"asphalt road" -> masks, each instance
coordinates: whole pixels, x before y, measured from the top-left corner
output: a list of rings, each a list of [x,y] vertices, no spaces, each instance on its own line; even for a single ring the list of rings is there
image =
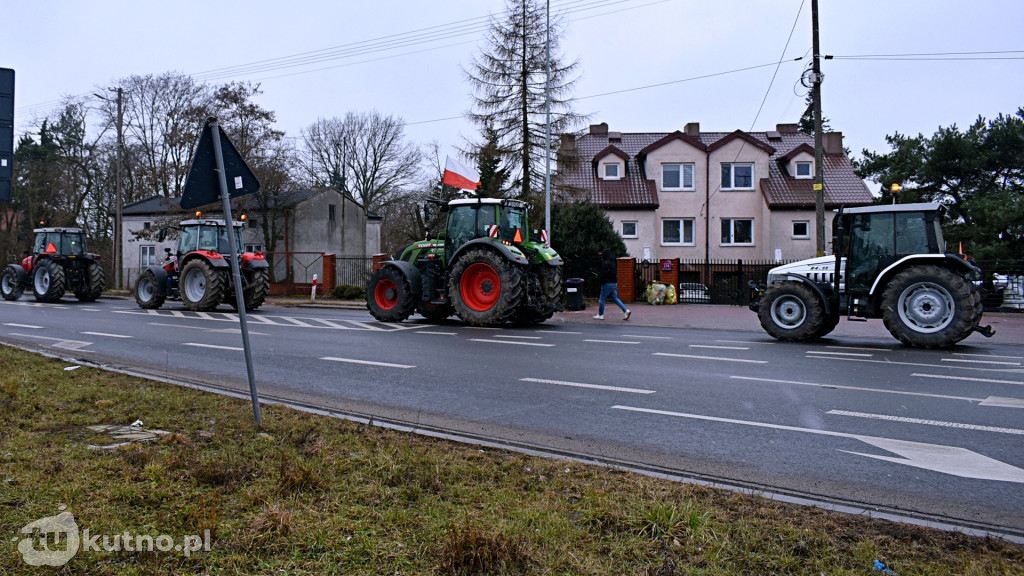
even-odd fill
[[[761,332],[644,326],[620,322],[553,322],[530,328],[480,329],[453,322],[439,326],[413,321],[395,325],[375,322],[364,310],[267,307],[248,316],[257,384],[262,396],[474,440],[640,468],[644,470],[822,502],[888,512],[1024,538],[1024,348],[978,337],[948,351],[909,350],[890,338],[861,336],[808,344],[780,344]],[[214,313],[193,313],[172,302],[159,311],[141,311],[131,300],[105,299],[92,303],[39,304],[28,299],[0,303],[0,340],[64,357],[248,394],[238,317],[227,306]],[[145,414],[125,414],[125,423],[146,418]]]

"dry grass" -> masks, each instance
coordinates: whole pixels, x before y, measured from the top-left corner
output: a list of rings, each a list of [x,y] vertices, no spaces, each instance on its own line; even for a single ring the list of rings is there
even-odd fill
[[[0,536],[0,574],[33,573],[15,549],[20,528],[67,505],[81,528],[97,534],[193,535],[210,530],[213,550],[188,556],[172,552],[79,552],[59,574],[475,574],[632,574],[645,575],[776,574],[847,575],[871,573],[873,559],[884,559],[899,574],[1024,575],[1024,546],[784,504],[751,496],[566,462],[430,439],[271,406],[264,407],[265,428],[255,430],[248,402],[84,368],[66,372],[62,363],[0,346]],[[128,424],[136,419],[172,433],[154,442],[107,451],[88,450],[87,424]]]

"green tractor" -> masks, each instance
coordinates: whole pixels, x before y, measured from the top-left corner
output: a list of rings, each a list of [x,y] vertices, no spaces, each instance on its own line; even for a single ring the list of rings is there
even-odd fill
[[[526,325],[541,323],[563,308],[562,258],[544,242],[528,238],[527,203],[518,200],[477,198],[453,200],[447,204],[435,202],[447,216],[445,234],[406,246],[397,259],[384,262],[371,276],[367,285],[367,306],[377,321],[401,322],[416,311],[432,322],[440,322],[454,314],[469,324],[481,326],[511,323]]]

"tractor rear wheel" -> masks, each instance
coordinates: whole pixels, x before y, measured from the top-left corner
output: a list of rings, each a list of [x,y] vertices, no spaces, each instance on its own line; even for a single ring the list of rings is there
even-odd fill
[[[138,305],[143,309],[157,309],[161,307],[165,300],[165,295],[158,284],[155,276],[152,271],[147,270],[140,276],[136,282],[135,291],[135,298]]]
[[[192,311],[212,311],[223,301],[227,288],[227,284],[225,274],[213,268],[211,264],[203,259],[195,259],[190,261],[183,267],[180,278],[180,292],[182,301],[186,308]]]
[[[392,266],[384,266],[373,273],[367,285],[367,306],[373,317],[379,321],[386,322],[401,322],[408,318],[413,312],[415,308],[415,300],[410,282],[400,270]]]
[[[449,290],[452,304],[458,316],[469,324],[478,325],[489,325],[506,321],[512,318],[523,297],[522,272],[504,257],[490,250],[478,249],[469,251],[456,262],[452,269]]]
[[[52,260],[47,258],[37,262],[33,272],[33,293],[38,302],[57,302],[62,298],[65,292],[65,269]]]
[[[248,271],[246,275],[248,283],[243,292],[244,304],[246,311],[253,311],[258,309],[264,302],[269,292],[270,286],[268,268],[258,268]]]
[[[97,261],[93,261],[87,264],[85,278],[87,285],[75,291],[75,295],[78,300],[84,302],[93,302],[99,298],[105,288],[105,273],[101,265]]]
[[[980,320],[982,314],[977,302],[977,287],[962,276],[948,269],[935,266],[916,266],[898,273],[888,285],[882,294],[882,310],[884,324],[892,335],[908,346],[928,348],[939,348],[951,346],[967,337]]]
[[[19,280],[18,272],[12,265],[5,268],[0,276],[0,295],[5,300],[12,301],[20,299],[24,291],[24,287]]]
[[[760,322],[765,331],[777,339],[784,341],[804,341],[813,340],[824,335],[823,326],[826,321],[824,309],[824,302],[810,287],[798,282],[783,282],[766,290],[758,312]]]
[[[528,306],[525,301],[521,304],[515,319],[516,323],[523,325],[539,324],[549,319],[557,312],[563,310],[563,283],[561,266],[555,266],[541,265],[537,277],[539,292],[535,295],[536,301],[535,306]]]

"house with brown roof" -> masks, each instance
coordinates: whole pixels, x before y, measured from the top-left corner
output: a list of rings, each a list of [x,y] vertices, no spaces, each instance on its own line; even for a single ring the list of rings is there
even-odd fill
[[[628,133],[609,131],[607,124],[592,125],[583,136],[563,135],[560,153],[575,160],[564,164],[557,183],[565,189],[580,191],[605,211],[633,257],[646,260],[670,259],[789,260],[816,256],[813,136],[799,132],[796,124],[781,124],[772,132],[701,132],[698,123],[687,124],[683,130],[669,133]],[[858,176],[843,149],[841,132],[824,133],[824,179],[826,218],[826,244],[831,251],[831,210],[873,203],[873,195]]]

